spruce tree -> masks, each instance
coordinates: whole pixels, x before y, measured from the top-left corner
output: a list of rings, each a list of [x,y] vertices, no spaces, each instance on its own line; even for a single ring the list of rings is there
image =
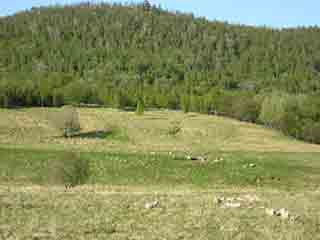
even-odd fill
[[[190,110],[190,96],[187,94],[183,94],[181,97],[180,101],[181,103],[181,107],[184,112],[184,113],[188,113]]]
[[[137,115],[143,115],[144,113],[144,103],[142,98],[139,98],[137,103],[136,112]]]

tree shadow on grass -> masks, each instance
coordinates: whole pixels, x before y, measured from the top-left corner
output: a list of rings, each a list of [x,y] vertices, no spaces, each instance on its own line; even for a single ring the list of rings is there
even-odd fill
[[[71,138],[91,139],[104,139],[108,138],[108,137],[113,135],[113,132],[111,131],[100,130],[96,130],[96,131],[83,132],[77,133],[72,135]]]

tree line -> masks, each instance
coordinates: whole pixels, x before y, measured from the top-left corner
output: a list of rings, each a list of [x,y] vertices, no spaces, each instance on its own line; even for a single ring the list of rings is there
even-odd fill
[[[286,134],[315,143],[320,143],[320,96],[320,29],[316,27],[306,27],[283,29],[237,25],[197,18],[190,14],[166,11],[160,7],[143,4],[98,4],[82,3],[74,5],[35,8],[0,19],[0,106],[59,106],[72,103],[100,104],[111,107],[123,108],[136,106],[178,109],[208,113],[215,112],[242,120],[263,124],[280,130]]]

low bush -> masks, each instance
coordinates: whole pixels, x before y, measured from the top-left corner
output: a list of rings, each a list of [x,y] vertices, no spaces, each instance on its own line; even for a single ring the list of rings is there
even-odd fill
[[[300,138],[309,142],[313,143],[320,144],[320,122],[316,122],[309,119],[305,121],[302,127]]]
[[[130,138],[128,134],[127,129],[125,126],[121,126],[120,124],[107,123],[104,128],[103,133],[104,131],[104,138],[106,139],[110,139],[117,140],[123,142],[131,141],[130,140]]]
[[[63,185],[67,187],[71,187],[84,184],[88,182],[89,178],[92,174],[90,160],[90,158],[84,154],[72,152],[39,150],[13,149],[0,148],[0,182],[4,183],[7,182],[14,182],[20,184],[31,184],[54,185],[56,186]]]
[[[168,131],[168,135],[172,136],[176,136],[180,131],[181,133],[182,128],[181,126],[181,122],[179,121],[173,121],[172,123],[171,121]]]
[[[252,122],[256,122],[259,116],[260,112],[260,106],[258,102],[254,99],[254,96],[248,95],[244,95],[239,97],[234,97],[232,104],[232,117],[234,117],[242,121]]]
[[[66,152],[61,155],[59,159],[53,160],[48,162],[48,166],[50,169],[47,182],[57,184],[64,184],[65,186],[72,187],[79,185],[85,184],[89,178],[90,172],[90,168],[89,161],[81,157],[79,153]]]
[[[282,124],[281,122],[286,112],[286,110],[287,104],[289,100],[289,95],[281,93],[275,92],[271,94],[267,96],[266,95],[263,101],[262,100],[261,111],[259,117],[259,121],[265,125],[271,127],[279,129]]]

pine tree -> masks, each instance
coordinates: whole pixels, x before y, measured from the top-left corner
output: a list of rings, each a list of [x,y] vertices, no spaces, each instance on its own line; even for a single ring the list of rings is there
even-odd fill
[[[188,113],[190,110],[190,96],[187,94],[183,94],[180,99],[180,101],[181,107],[184,112],[184,113]]]
[[[144,113],[144,103],[142,99],[140,98],[139,98],[136,109],[136,114],[139,115],[143,115]]]

